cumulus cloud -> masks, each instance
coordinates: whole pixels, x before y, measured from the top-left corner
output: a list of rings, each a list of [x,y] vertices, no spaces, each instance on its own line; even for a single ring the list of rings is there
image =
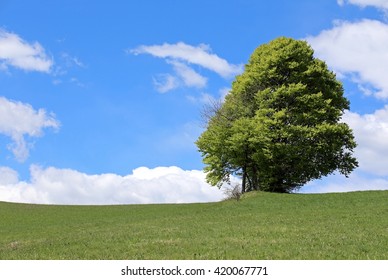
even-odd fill
[[[16,171],[8,167],[0,166],[0,186],[3,185],[8,185],[17,184],[18,180],[19,182],[18,174]]]
[[[377,110],[372,114],[360,115],[356,113],[348,112],[343,116],[343,121],[349,124],[349,125],[353,130],[358,146],[355,151],[355,155],[359,161],[359,169],[374,175],[383,176],[388,176],[388,157],[384,156],[388,154],[388,104],[383,109]]]
[[[347,178],[345,176],[338,174],[333,175],[323,179],[310,182],[299,191],[302,193],[329,193],[344,192],[359,191],[382,190],[388,190],[388,182],[387,178],[371,177],[356,171]]]
[[[345,21],[339,22],[331,29],[322,31],[319,35],[306,38],[315,51],[316,56],[326,61],[334,70],[341,75],[350,77],[358,84],[360,89],[366,94],[373,94],[377,97],[383,99],[388,99],[388,79],[386,79],[386,73],[388,73],[388,50],[386,47],[388,44],[388,25],[379,21],[365,19],[358,22],[349,22]]]
[[[49,58],[44,49],[38,42],[30,43],[26,42],[16,34],[5,31],[7,30],[0,29],[0,69],[6,70],[10,66],[24,70],[29,71],[50,72],[53,63],[52,59]]]
[[[325,30],[316,36],[311,36],[305,39],[312,45],[316,56],[326,61],[329,66],[341,77],[349,80],[356,84],[365,95],[372,96],[384,100],[388,100],[388,81],[385,74],[388,70],[388,51],[385,47],[388,43],[388,24],[375,20],[364,19],[356,22],[337,21],[331,29]],[[388,105],[372,113],[363,115],[352,112],[346,112],[342,119],[352,128],[358,145],[355,151],[355,155],[359,162],[359,168],[351,174],[349,180],[337,175],[310,183],[304,189],[319,190],[316,192],[334,192],[343,191],[388,189],[387,171],[388,161],[385,156],[388,152],[388,145],[386,141],[388,134]],[[371,6],[384,10],[388,9],[388,1],[376,1],[351,0],[347,1],[338,1],[339,4],[354,4],[362,7]]]
[[[205,180],[205,175],[202,171],[192,170],[183,170],[177,167],[158,167],[153,169],[142,167],[133,170],[132,174],[122,176],[115,174],[109,174],[89,175],[72,169],[44,168],[34,165],[30,169],[30,182],[19,181],[16,172],[7,167],[0,167],[0,178],[8,178],[0,181],[0,200],[4,201],[29,203],[85,205],[120,204],[178,203],[220,201],[224,196],[223,191],[208,185]]]
[[[11,138],[13,142],[8,147],[12,152],[17,160],[21,162],[25,161],[29,154],[30,144],[26,141],[25,137],[40,137],[43,133],[44,128],[59,128],[59,123],[52,114],[48,114],[44,109],[35,110],[31,105],[19,102],[9,100],[4,97],[0,97],[0,133]]]
[[[362,115],[352,112],[347,111],[341,119],[352,128],[356,141],[358,145],[355,150],[355,156],[359,162],[359,166],[347,179],[344,175],[335,174],[321,180],[317,180],[309,183],[301,189],[301,192],[308,193],[343,192],[353,191],[376,190],[388,190],[388,158],[384,155],[388,155],[388,142],[385,140],[388,139],[388,104],[382,109],[376,110],[375,113]]]

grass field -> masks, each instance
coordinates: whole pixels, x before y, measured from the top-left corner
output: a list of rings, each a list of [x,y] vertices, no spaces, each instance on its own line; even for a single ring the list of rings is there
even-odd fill
[[[336,194],[292,194],[248,193],[239,201],[232,200],[215,203],[197,204],[98,206],[58,206],[0,203],[0,259],[247,259],[388,259],[388,191],[373,191]]]

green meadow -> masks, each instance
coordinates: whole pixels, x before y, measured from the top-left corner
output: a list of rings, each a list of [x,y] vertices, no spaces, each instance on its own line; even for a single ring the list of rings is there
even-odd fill
[[[260,259],[267,260],[298,259],[388,259],[388,191],[359,192],[326,194],[282,194],[255,192],[245,194],[239,201],[231,200],[214,203],[100,206],[62,206],[21,204],[0,202],[0,259],[127,259]]]

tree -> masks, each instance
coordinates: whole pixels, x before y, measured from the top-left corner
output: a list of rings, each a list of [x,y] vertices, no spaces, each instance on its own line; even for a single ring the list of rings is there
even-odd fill
[[[242,180],[242,192],[256,190],[275,192],[292,192],[312,180],[321,178],[337,171],[347,176],[358,166],[358,162],[352,155],[356,145],[352,131],[347,124],[341,122],[341,118],[345,110],[349,109],[350,102],[343,96],[344,91],[342,85],[324,62],[314,57],[312,48],[304,41],[281,37],[258,47],[252,55],[242,74],[236,77],[230,92],[221,106],[217,106],[207,123],[207,127],[196,143],[202,155],[208,182],[214,186],[221,186],[224,182],[228,182],[231,176],[240,176]]]

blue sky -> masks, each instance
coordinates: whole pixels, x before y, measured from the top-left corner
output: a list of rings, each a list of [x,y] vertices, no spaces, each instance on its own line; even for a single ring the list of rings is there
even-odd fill
[[[33,1],[0,1],[0,200],[24,202],[70,204],[101,204],[215,201],[223,198],[223,192],[209,186],[204,182],[203,163],[194,143],[204,127],[199,113],[208,100],[222,98],[228,91],[235,76],[243,71],[243,67],[256,47],[280,36],[285,36],[307,40],[316,51],[316,56],[324,60],[344,84],[346,97],[351,101],[351,109],[343,118],[353,129],[359,145],[356,151],[360,166],[349,179],[336,175],[313,182],[302,188],[301,192],[322,192],[376,189],[388,189],[388,140],[388,83],[384,73],[388,73],[388,1],[381,0],[257,1],[252,0],[202,1],[117,1]]]

